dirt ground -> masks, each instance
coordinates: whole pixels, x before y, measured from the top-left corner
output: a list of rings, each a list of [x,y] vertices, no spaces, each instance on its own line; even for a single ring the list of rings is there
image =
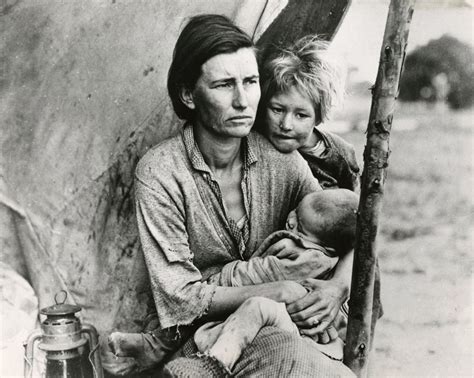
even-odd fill
[[[385,314],[377,326],[374,345],[375,355],[371,363],[371,376],[378,377],[390,376],[473,377],[472,282],[473,189],[473,111],[453,112],[443,108],[428,108],[402,105],[395,115],[391,139],[391,151],[382,219],[379,229],[378,249],[382,274],[382,296]],[[358,157],[362,157],[365,136],[359,130],[343,135],[356,145]],[[412,127],[401,127],[408,124]]]

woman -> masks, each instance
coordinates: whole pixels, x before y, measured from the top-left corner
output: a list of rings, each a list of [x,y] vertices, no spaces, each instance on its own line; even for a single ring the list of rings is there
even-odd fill
[[[270,233],[283,227],[288,213],[304,195],[321,188],[303,158],[297,153],[281,154],[263,137],[250,131],[253,125],[260,96],[259,75],[254,49],[250,38],[223,16],[204,15],[195,17],[185,26],[178,39],[168,76],[168,88],[175,112],[187,122],[180,134],[156,146],[141,159],[136,169],[136,203],[139,231],[161,328],[175,331],[178,337],[181,329],[191,328],[206,320],[223,318],[235,310],[248,298],[260,296],[290,305],[297,299],[306,297],[307,290],[296,282],[285,281],[242,287],[223,287],[205,283],[208,277],[236,259],[246,260]],[[351,374],[346,367],[325,357],[315,348],[308,348],[299,338],[268,326],[262,330],[242,356],[232,372],[236,375],[294,376],[338,374]],[[168,372],[186,371],[190,359],[172,361]],[[311,312],[299,313],[299,322],[306,327],[314,327],[315,321]],[[191,339],[180,352],[186,356]]]

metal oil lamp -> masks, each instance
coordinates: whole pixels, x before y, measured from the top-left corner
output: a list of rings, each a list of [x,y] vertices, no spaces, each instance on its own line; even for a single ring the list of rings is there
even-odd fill
[[[46,352],[46,367],[45,376],[49,378],[102,378],[103,374],[100,356],[97,330],[90,324],[82,324],[75,314],[81,310],[80,306],[65,304],[67,294],[64,290],[55,295],[56,304],[42,309],[39,312],[47,317],[41,324],[41,328],[32,332],[25,343],[25,377],[29,378],[32,374],[35,341],[40,340],[38,348]],[[64,300],[59,304],[58,297],[60,293],[64,293]]]

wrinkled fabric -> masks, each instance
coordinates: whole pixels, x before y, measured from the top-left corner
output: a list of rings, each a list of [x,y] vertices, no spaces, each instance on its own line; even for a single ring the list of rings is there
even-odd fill
[[[244,167],[244,176],[248,175],[247,185],[250,232],[246,250],[241,254],[238,241],[233,237],[222,201],[216,192],[220,186],[209,184],[209,179],[216,183],[195,142],[192,126],[188,124],[183,129],[182,133],[154,147],[140,161],[136,170],[135,190],[138,228],[161,328],[190,324],[205,314],[210,305],[216,285],[204,282],[207,278],[221,270],[224,265],[235,260],[247,260],[268,235],[284,226],[287,214],[306,194],[321,189],[303,158],[297,153],[281,154],[261,135],[252,133],[242,141],[247,163]]]
[[[270,299],[262,297],[252,297],[243,302],[236,311],[231,314],[224,322],[209,322],[200,327],[194,334],[194,341],[198,349],[201,353],[206,354],[220,361],[227,369],[232,370],[245,348],[250,344],[261,329],[266,326],[272,326],[291,333],[295,335],[299,335],[298,329],[291,319],[287,311],[284,303],[274,301]]]
[[[319,251],[324,255],[330,257],[335,257],[337,256],[336,252],[333,248],[325,247],[316,243],[303,238],[299,235],[287,230],[278,230],[273,233],[267,237],[261,245],[255,252],[252,256],[258,256],[263,257],[273,255],[274,253],[272,246],[279,241],[285,239],[289,239],[295,242],[299,246],[306,249],[313,249]]]
[[[333,133],[314,128],[315,132],[322,138],[327,148],[322,155],[316,155],[302,149],[298,150],[308,163],[311,169],[313,174],[318,180],[323,189],[339,187],[355,191],[359,188],[359,173],[360,169],[356,159],[354,147],[342,138]]]
[[[292,334],[274,327],[269,326],[262,328],[250,345],[246,348],[232,370],[232,377],[292,377],[296,378],[305,377],[356,377],[343,363],[329,358],[319,351],[315,343],[311,343],[297,335]],[[192,337],[175,356],[176,360],[169,363],[185,365],[180,357],[194,357],[198,351]],[[193,371],[187,370],[182,373],[181,377],[193,377]]]
[[[215,274],[208,279],[208,283],[214,283],[221,286],[242,286],[259,284],[269,282],[288,280],[299,280],[307,278],[323,278],[334,268],[339,259],[329,253],[333,253],[322,246],[303,239],[298,235],[285,230],[279,230],[268,236],[248,261],[243,261],[237,260],[225,265],[221,272]],[[300,247],[305,248],[304,252],[300,252],[289,255],[282,252],[273,250],[272,246],[279,241],[285,239],[291,239]]]

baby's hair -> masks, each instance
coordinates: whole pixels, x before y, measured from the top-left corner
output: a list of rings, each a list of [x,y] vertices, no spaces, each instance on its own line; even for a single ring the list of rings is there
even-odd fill
[[[309,205],[315,214],[315,220],[312,225],[310,232],[316,235],[323,244],[328,247],[334,248],[340,257],[353,249],[355,241],[357,213],[359,199],[358,195],[351,191],[346,189],[328,189],[321,191],[309,194]]]
[[[276,55],[272,55],[269,60],[263,63],[261,75],[262,106],[266,106],[271,97],[278,92],[285,92],[294,86],[307,95],[313,101],[317,114],[322,122],[328,119],[330,112],[336,104],[340,103],[344,95],[345,77],[345,72],[339,64],[332,58],[328,52],[329,43],[312,34],[300,39],[287,49],[281,49]]]

